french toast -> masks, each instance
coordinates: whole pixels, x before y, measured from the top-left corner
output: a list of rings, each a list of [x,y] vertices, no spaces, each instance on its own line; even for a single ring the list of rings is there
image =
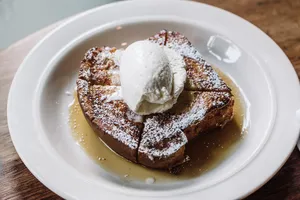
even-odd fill
[[[153,114],[146,116],[141,116],[131,111],[121,97],[121,92],[119,72],[118,53],[117,48],[105,47],[96,47],[89,49],[81,63],[77,83],[77,92],[80,105],[83,112],[87,120],[91,126],[107,146],[121,156],[133,162],[138,163],[147,167],[161,169],[169,169],[184,162],[185,158],[185,146],[200,134],[215,128],[224,126],[233,116],[233,109],[234,101],[230,89],[209,64],[202,58],[200,54],[192,45],[185,36],[177,32],[163,30],[147,40],[165,46],[174,50],[182,55],[186,64],[187,78],[185,86],[183,91],[179,97],[177,103],[169,110],[163,113]]]

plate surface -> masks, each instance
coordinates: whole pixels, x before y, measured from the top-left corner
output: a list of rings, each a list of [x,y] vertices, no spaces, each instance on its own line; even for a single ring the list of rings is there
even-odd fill
[[[36,177],[54,192],[67,199],[92,199],[107,198],[138,199],[142,197],[146,199],[180,199],[184,198],[227,199],[236,199],[244,197],[260,187],[276,173],[289,156],[297,141],[299,129],[296,112],[299,108],[300,96],[298,79],[290,62],[281,50],[270,38],[257,28],[243,19],[220,9],[203,4],[181,1],[159,1],[148,0],[122,2],[104,6],[85,12],[66,22],[49,34],[33,48],[20,67],[11,86],[8,103],[8,123],[12,139],[18,153],[25,164]],[[247,103],[247,114],[250,125],[244,140],[237,150],[216,168],[198,178],[174,183],[149,185],[139,182],[125,182],[108,173],[89,159],[72,138],[68,124],[68,105],[72,100],[71,96],[66,95],[66,91],[73,91],[79,63],[87,49],[94,46],[106,45],[119,47],[150,36],[164,28],[180,32],[187,36],[205,58],[234,80],[237,84]]]

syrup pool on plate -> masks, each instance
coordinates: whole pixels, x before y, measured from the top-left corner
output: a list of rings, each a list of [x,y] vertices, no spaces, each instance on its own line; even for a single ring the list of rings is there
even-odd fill
[[[166,171],[155,170],[146,168],[140,165],[131,162],[117,155],[106,146],[92,129],[86,120],[81,110],[76,93],[74,95],[74,100],[69,109],[70,126],[72,130],[72,134],[77,143],[86,153],[86,154],[108,172],[116,174],[125,180],[138,180],[143,181],[149,180],[149,177],[157,182],[166,182],[194,178],[214,168],[228,157],[237,147],[242,140],[247,130],[248,129],[244,127],[248,124],[246,118],[246,105],[241,94],[239,89],[229,77],[217,70],[219,74],[226,83],[232,90],[235,102],[234,105],[234,116],[233,120],[226,124],[224,128],[211,131],[209,133],[200,135],[197,139],[189,143],[186,147],[186,154],[191,158],[190,162],[184,164],[181,173],[177,175],[171,174]]]

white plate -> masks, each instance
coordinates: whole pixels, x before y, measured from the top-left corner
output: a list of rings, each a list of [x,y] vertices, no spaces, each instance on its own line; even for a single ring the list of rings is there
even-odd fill
[[[17,151],[25,164],[38,179],[56,193],[67,199],[97,199],[101,198],[120,199],[183,199],[191,198],[218,199],[235,199],[245,197],[268,181],[284,163],[295,146],[298,136],[299,128],[296,113],[300,106],[300,95],[298,79],[290,62],[278,46],[265,34],[247,21],[225,11],[208,5],[184,1],[131,1],[111,4],[85,12],[68,21],[50,33],[33,48],[20,67],[12,84],[8,102],[8,123],[12,139]],[[147,185],[139,182],[125,183],[106,172],[88,158],[85,154],[74,142],[67,124],[68,112],[67,104],[73,99],[64,92],[73,90],[79,63],[85,51],[90,47],[97,45],[119,46],[123,43],[146,38],[163,28],[179,31],[187,36],[209,62],[217,66],[238,84],[248,103],[247,112],[251,124],[247,135],[237,150],[216,168],[198,178],[175,183]]]

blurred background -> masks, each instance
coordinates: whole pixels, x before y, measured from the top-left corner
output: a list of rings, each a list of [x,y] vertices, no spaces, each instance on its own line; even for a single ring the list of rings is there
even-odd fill
[[[0,50],[6,48],[13,43],[42,28],[55,22],[67,17],[91,8],[113,2],[120,1],[122,0],[0,0]]]

